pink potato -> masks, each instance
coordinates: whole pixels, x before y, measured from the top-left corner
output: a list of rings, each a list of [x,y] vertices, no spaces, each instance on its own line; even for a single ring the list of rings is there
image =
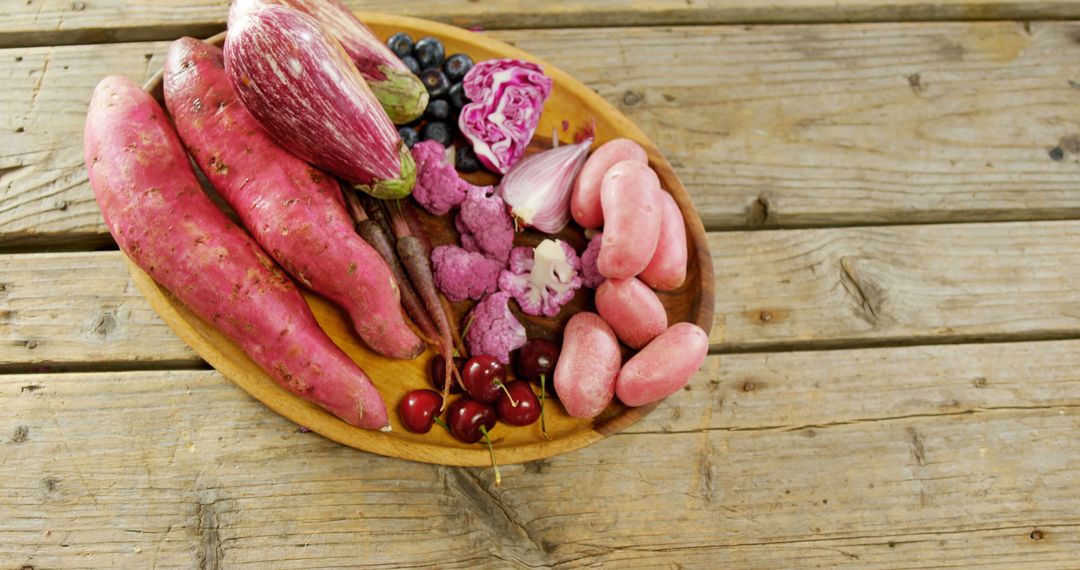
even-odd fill
[[[277,145],[238,100],[224,70],[223,54],[219,48],[192,38],[181,38],[171,44],[165,63],[164,90],[166,102],[180,136],[208,179],[235,211],[256,241],[298,281],[342,307],[348,314],[357,333],[370,348],[387,357],[402,359],[413,359],[424,350],[424,344],[410,328],[402,314],[398,284],[384,259],[357,234],[343,201],[339,183]]]
[[[622,342],[635,349],[640,349],[668,328],[667,314],[660,300],[652,289],[635,277],[623,280],[609,279],[599,286],[595,295],[595,302],[598,312],[611,327]]]
[[[639,406],[660,400],[674,393],[685,386],[702,365],[708,352],[709,342],[706,332],[692,323],[682,322],[672,326],[655,338],[624,365],[616,381],[615,388],[618,399],[628,406]]]
[[[565,409],[570,416],[580,418],[592,418],[601,413],[613,399],[615,380],[621,364],[621,355],[616,337],[610,326],[596,313],[582,312],[574,315],[565,326],[563,343],[554,374],[554,386]]]
[[[127,256],[202,319],[229,338],[279,385],[296,395],[318,405],[354,426],[376,429],[389,429],[384,402],[366,374],[322,331],[298,289],[251,238],[212,203],[197,181],[186,153],[161,106],[126,77],[114,76],[104,79],[95,90],[89,106],[84,135],[84,157],[91,186],[111,234]]]
[[[600,273],[609,279],[624,279],[636,276],[647,267],[655,251],[659,238],[661,221],[658,194],[662,192],[657,175],[646,165],[633,161],[623,161],[611,167],[604,176],[601,188],[601,201],[605,219],[601,247],[597,262]]]
[[[649,286],[662,291],[671,291],[681,286],[686,278],[688,254],[685,223],[678,205],[669,193],[660,191],[661,225],[660,234],[656,249],[649,263],[638,277]]]
[[[599,228],[604,225],[604,217],[601,206],[601,183],[606,172],[617,163],[628,160],[648,164],[648,158],[644,149],[634,141],[619,137],[598,147],[586,161],[574,183],[571,198],[571,213],[575,221],[584,228]]]

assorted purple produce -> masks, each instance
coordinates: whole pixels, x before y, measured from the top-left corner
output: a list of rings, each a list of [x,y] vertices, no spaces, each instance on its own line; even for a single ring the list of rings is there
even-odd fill
[[[534,136],[554,83],[536,63],[514,59],[475,60],[469,53],[449,53],[442,39],[397,33],[382,42],[338,0],[234,0],[223,50],[193,38],[179,38],[169,49],[163,78],[167,115],[147,93],[124,78],[103,79],[91,102],[85,130],[86,166],[106,223],[123,252],[188,307],[234,342],[282,387],[357,427],[389,429],[386,405],[370,379],[321,329],[291,278],[343,308],[360,340],[381,356],[409,360],[433,352],[426,365],[432,389],[409,390],[397,403],[398,419],[408,431],[424,435],[437,423],[463,444],[484,441],[495,462],[491,431],[500,423],[532,429],[547,438],[552,401],[573,418],[596,418],[617,399],[627,407],[651,404],[683,388],[703,364],[709,345],[708,333],[690,322],[670,323],[663,293],[685,286],[688,260],[687,230],[679,206],[654,172],[645,149],[631,139],[613,139],[595,148],[593,128],[569,142]],[[210,199],[195,178],[187,154],[244,226],[235,225]]]

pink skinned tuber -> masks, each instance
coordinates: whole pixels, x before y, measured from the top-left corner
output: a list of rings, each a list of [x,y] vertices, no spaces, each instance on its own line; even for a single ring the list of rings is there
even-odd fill
[[[640,349],[668,328],[668,320],[664,306],[654,291],[641,281],[635,278],[623,279],[608,279],[596,289],[595,302],[598,312],[612,327],[618,338],[631,348]]]
[[[575,180],[571,197],[571,213],[575,221],[584,228],[600,228],[604,223],[604,217],[601,207],[600,189],[603,177],[610,168],[619,162],[627,160],[648,164],[647,152],[637,143],[627,138],[619,138],[607,142],[597,148],[589,157]]]
[[[189,309],[228,338],[282,388],[329,411],[351,425],[374,429],[389,429],[384,402],[366,374],[322,330],[296,286],[245,231],[226,217],[204,192],[194,174],[189,158],[164,110],[139,86],[121,75],[103,79],[92,96],[86,120],[83,147],[89,181],[108,228],[121,250]]]
[[[610,326],[598,314],[587,312],[574,314],[564,327],[564,338],[554,374],[554,388],[569,416],[580,418],[591,418],[600,414],[613,399],[615,392],[615,382],[621,365],[621,355],[617,339]]]
[[[659,195],[661,218],[660,233],[656,249],[649,263],[638,277],[649,286],[662,291],[671,291],[681,286],[686,280],[688,252],[685,224],[681,211],[671,194],[661,191]]]
[[[633,161],[624,161],[612,166],[604,176],[601,186],[601,202],[604,215],[604,223],[602,243],[597,262],[599,271],[607,278],[622,279],[636,276],[648,265],[654,254],[659,238],[661,221],[658,196],[661,191],[658,177],[653,170],[646,165]]]
[[[685,386],[702,365],[707,355],[709,344],[708,334],[694,323],[683,322],[673,325],[654,339],[625,364],[619,374],[615,384],[616,395],[627,406],[638,406],[654,402],[673,394]]]

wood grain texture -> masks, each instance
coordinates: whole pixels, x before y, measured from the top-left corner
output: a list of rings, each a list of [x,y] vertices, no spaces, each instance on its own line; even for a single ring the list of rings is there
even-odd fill
[[[505,486],[494,488],[489,470],[439,467],[376,457],[328,442],[269,412],[213,371],[0,375],[0,474],[11,497],[0,504],[0,564],[4,567],[266,567],[293,568],[439,564],[446,568],[522,566],[576,567],[597,564],[647,568],[676,561],[688,567],[928,568],[946,565],[1063,568],[1072,566],[1080,539],[1080,506],[1071,482],[1080,461],[1080,446],[1073,435],[1080,422],[1080,341],[713,356],[691,385],[634,428],[581,451],[504,470]],[[852,420],[808,426],[821,417]]]
[[[716,278],[716,312],[711,337],[714,352],[825,347],[938,343],[991,339],[1005,340],[1080,337],[1080,275],[1080,222],[1042,222],[720,232],[708,234]],[[109,359],[180,360],[190,355],[136,292],[117,252],[53,254],[15,254],[0,256],[0,281],[7,290],[0,294],[1,327],[0,360],[8,366],[44,363],[91,363],[108,355]],[[119,340],[102,339],[71,323],[93,324],[103,314],[112,315]],[[31,350],[26,343],[38,341]]]
[[[1080,93],[1075,86],[1080,80],[1080,25],[1069,23],[982,23],[972,24],[780,26],[755,28],[717,27],[658,29],[507,31],[495,35],[559,66],[616,105],[656,142],[685,183],[708,228],[727,228],[997,220],[1056,219],[1079,216],[1080,122],[1071,111]],[[0,74],[7,82],[0,100],[0,173],[0,247],[65,243],[97,244],[108,240],[86,181],[81,155],[82,118],[93,87],[105,74],[118,73],[143,82],[158,69],[167,44],[157,43],[0,50]]]
[[[754,0],[559,0],[535,3],[500,0],[482,2],[462,0],[436,0],[406,2],[345,0],[345,4],[357,10],[378,11],[425,18],[465,27],[504,28],[550,28],[655,25],[836,22],[1019,19],[1064,19],[1080,17],[1080,3],[1074,0],[897,0],[795,0],[762,2]],[[228,0],[96,0],[92,2],[71,2],[67,0],[8,0],[0,6],[0,47],[170,39],[182,35],[210,36],[224,28]]]
[[[711,342],[727,350],[854,344],[940,342],[995,338],[1039,338],[1075,336],[1080,332],[1080,274],[1080,222],[1028,223],[972,224],[717,233],[709,234],[717,279],[716,312]]]
[[[126,278],[126,263],[117,252],[89,252],[77,254],[0,255],[0,370],[28,370],[57,365],[83,367],[120,367],[201,366],[201,362],[192,350],[167,328],[133,283]]]

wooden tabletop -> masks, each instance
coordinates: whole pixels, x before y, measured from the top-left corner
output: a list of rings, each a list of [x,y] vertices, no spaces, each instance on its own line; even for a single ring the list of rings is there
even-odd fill
[[[689,386],[632,428],[583,450],[504,470],[504,485],[496,489],[490,469],[441,467],[374,456],[329,442],[272,413],[206,365],[166,327],[134,288],[88,187],[80,145],[88,95],[103,75],[120,73],[142,82],[161,67],[168,40],[187,34],[206,36],[223,29],[227,0],[6,0],[0,3],[0,478],[0,569],[60,568],[655,567],[683,568],[939,567],[1075,568],[1080,560],[1080,29],[1080,1],[752,0],[352,1],[350,5],[473,26],[542,57],[584,81],[633,119],[664,151],[688,187],[710,234],[718,293],[710,358]]]

